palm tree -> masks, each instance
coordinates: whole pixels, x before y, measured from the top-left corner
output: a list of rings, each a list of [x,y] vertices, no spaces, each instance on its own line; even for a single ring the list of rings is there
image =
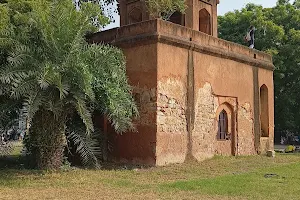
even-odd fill
[[[11,20],[6,23],[5,29],[0,30],[0,50],[1,48],[1,41],[9,41],[9,45],[3,42],[10,47],[6,49],[6,60],[1,63],[0,81],[8,93],[11,98],[21,99],[28,112],[28,118],[31,124],[29,131],[30,150],[36,159],[38,169],[56,169],[62,165],[63,149],[66,142],[65,134],[67,123],[75,113],[79,115],[85,126],[87,135],[94,131],[92,116],[93,111],[97,110],[106,115],[118,133],[133,128],[131,119],[137,115],[137,109],[131,94],[131,89],[127,82],[124,57],[121,51],[113,46],[89,44],[85,41],[85,35],[97,30],[108,21],[102,14],[99,6],[92,3],[82,3],[80,11],[77,11],[70,0],[57,0],[53,1],[41,0],[22,0],[22,4],[9,1],[4,7],[11,10],[17,7],[16,11],[6,13],[13,16],[5,18]]]

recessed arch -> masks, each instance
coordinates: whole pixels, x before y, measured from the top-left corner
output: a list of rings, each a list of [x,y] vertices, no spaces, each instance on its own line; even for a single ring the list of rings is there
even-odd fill
[[[219,105],[219,106],[216,112],[216,118],[217,126],[215,126],[216,130],[215,134],[216,138],[216,145],[215,150],[217,154],[224,155],[236,155],[237,147],[236,143],[235,126],[235,121],[236,117],[235,115],[234,106],[226,101],[220,100],[223,103]]]
[[[216,114],[218,116],[216,116],[218,124],[217,140],[227,140],[232,133],[233,121],[233,110],[231,105],[225,102],[218,107]]]
[[[264,83],[260,88],[260,118],[261,132],[261,136],[264,137],[269,137],[269,113],[268,96],[268,88]]]
[[[211,35],[211,16],[209,12],[204,8],[199,11],[199,31],[207,34]]]
[[[178,11],[175,12],[170,16],[168,21],[170,21],[170,22],[184,26],[185,24],[185,22],[184,15]]]
[[[128,24],[130,24],[137,23],[142,21],[142,12],[140,8],[136,7],[134,7],[128,14]]]

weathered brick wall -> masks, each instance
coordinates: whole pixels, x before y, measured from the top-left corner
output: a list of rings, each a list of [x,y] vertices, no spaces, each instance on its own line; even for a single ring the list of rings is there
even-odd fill
[[[212,87],[209,83],[205,83],[203,88],[198,89],[198,93],[196,98],[195,111],[195,123],[192,135],[193,141],[193,156],[198,160],[202,160],[216,155],[231,155],[237,150],[237,155],[248,155],[255,154],[254,145],[253,120],[253,116],[251,111],[250,104],[246,103],[238,108],[234,98],[216,97],[213,93]],[[233,123],[229,126],[233,129],[228,131],[231,132],[231,139],[227,141],[218,141],[216,137],[218,129],[217,119],[218,115],[217,110],[219,106],[224,103],[229,104],[233,109],[231,120],[227,123]],[[236,130],[236,125],[239,128]]]
[[[164,82],[159,82],[158,85],[157,113],[157,126],[159,132],[174,133],[184,133],[186,130],[186,117],[185,113],[186,103],[186,88],[180,80],[172,79],[168,79]]]
[[[157,165],[163,165],[171,163],[180,163],[184,162],[186,154],[187,123],[186,118],[186,88],[185,84],[181,80],[173,78],[167,78],[169,79],[162,80],[158,82],[157,112],[157,147],[156,152],[157,162],[156,160]]]
[[[198,160],[202,160],[208,158],[213,157],[215,153],[215,148],[216,132],[217,132],[215,123],[216,115],[216,111],[218,107],[218,100],[212,93],[212,88],[209,83],[205,83],[204,88],[199,88],[196,92],[197,92],[195,104],[195,119],[194,128],[192,134],[192,148],[193,156]]]
[[[274,119],[273,66],[271,56],[261,52],[239,45],[215,38],[190,29],[160,20],[153,20],[119,28],[111,31],[96,34],[89,39],[94,42],[110,41],[124,50],[127,62],[127,72],[130,84],[134,87],[135,97],[139,105],[140,119],[136,122],[139,133],[127,133],[116,138],[117,157],[129,160],[140,160],[140,162],[161,165],[184,162],[187,155],[192,154],[199,160],[211,157],[216,154],[228,154],[228,140],[222,143],[217,140],[217,111],[222,104],[227,103],[232,106],[234,119],[233,152],[239,155],[248,155],[256,153],[253,143],[258,144],[261,138],[255,137],[254,143],[254,126],[257,130],[259,125],[258,108],[259,104],[257,101],[259,96],[257,88],[264,84],[269,88],[269,139],[261,146],[269,144],[269,148],[273,147]]]
[[[186,116],[187,96],[187,63],[188,54],[186,49],[170,45],[159,43],[158,46],[158,61],[157,66],[158,70],[157,81],[157,138],[156,161],[156,165],[164,165],[172,163],[181,163],[185,161],[187,150],[187,120]]]
[[[147,87],[141,88],[137,86],[133,87],[133,95],[139,111],[139,118],[133,122],[138,125],[153,125],[153,122],[157,121],[156,120],[156,110],[157,94],[156,96],[157,91],[156,88],[145,88]]]
[[[218,141],[214,144],[216,144],[215,149],[215,155],[230,156],[232,155],[232,140],[226,140],[224,141]]]
[[[239,106],[238,109],[238,139],[237,137],[238,143],[238,150],[237,154],[240,155],[250,155],[255,154],[254,142],[253,115],[252,110],[250,106],[250,103],[246,103],[244,104]]]

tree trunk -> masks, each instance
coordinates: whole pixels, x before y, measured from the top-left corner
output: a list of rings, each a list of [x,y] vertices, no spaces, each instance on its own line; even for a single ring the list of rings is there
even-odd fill
[[[63,154],[65,143],[65,117],[62,116],[58,119],[56,119],[51,111],[41,109],[41,110],[36,113],[34,118],[33,118],[29,133],[29,140],[30,152],[34,160],[34,164],[38,169],[49,170],[55,170],[59,169],[62,165],[63,161]]]

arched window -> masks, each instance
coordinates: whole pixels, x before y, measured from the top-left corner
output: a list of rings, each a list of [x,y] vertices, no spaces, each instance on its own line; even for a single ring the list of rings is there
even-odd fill
[[[170,21],[170,22],[184,26],[185,25],[185,21],[184,16],[183,14],[177,11],[175,12],[170,16],[168,21]]]
[[[199,11],[199,31],[203,32],[207,34],[211,35],[211,17],[208,11],[204,8]]]
[[[219,115],[218,126],[218,130],[217,139],[220,140],[225,140],[227,139],[228,129],[228,119],[227,112],[224,110],[222,110]]]
[[[268,137],[269,135],[269,117],[268,100],[268,89],[266,85],[262,85],[260,89],[260,114],[261,132],[261,136],[264,137]]]
[[[142,21],[142,13],[140,9],[138,8],[134,8],[129,12],[128,17],[128,24],[130,24],[137,23]]]

